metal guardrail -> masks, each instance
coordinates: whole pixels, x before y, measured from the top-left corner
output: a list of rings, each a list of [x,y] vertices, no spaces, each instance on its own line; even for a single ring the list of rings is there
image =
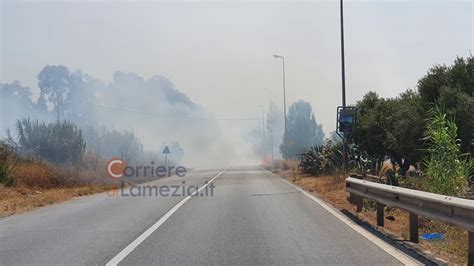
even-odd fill
[[[363,198],[371,199],[377,202],[377,225],[383,227],[384,225],[384,207],[387,206],[403,209],[409,212],[410,241],[416,243],[419,241],[418,230],[418,216],[422,216],[428,218],[448,223],[467,230],[468,232],[468,265],[474,265],[474,200],[470,200],[409,189],[391,186],[350,177],[346,178],[346,190],[355,196],[357,207],[357,212],[362,211],[363,203]]]

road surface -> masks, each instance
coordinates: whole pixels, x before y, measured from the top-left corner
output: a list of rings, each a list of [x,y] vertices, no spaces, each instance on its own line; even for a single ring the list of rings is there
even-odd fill
[[[206,181],[213,179],[213,195],[197,197],[175,196],[164,196],[118,197],[105,193],[79,198],[63,203],[41,208],[31,212],[0,219],[0,265],[25,264],[96,265],[114,264],[125,265],[241,264],[248,265],[263,264],[292,265],[296,264],[399,265],[403,262],[398,255],[390,254],[345,223],[301,191],[285,182],[279,177],[257,166],[236,166],[228,168],[195,172],[183,177],[171,177],[152,182],[146,185],[178,185],[182,184],[203,186]]]

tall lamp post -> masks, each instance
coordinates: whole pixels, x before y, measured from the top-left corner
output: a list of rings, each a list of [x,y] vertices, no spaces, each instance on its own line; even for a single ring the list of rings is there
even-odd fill
[[[283,83],[283,94],[284,114],[284,139],[285,155],[284,153],[285,159],[287,159],[287,148],[288,150],[287,143],[287,126],[286,107],[286,95],[285,68],[285,61],[283,56],[278,55],[274,54],[273,57],[276,58],[282,59],[282,63]]]
[[[343,0],[340,0],[340,17],[341,45],[341,64],[342,84],[342,106],[344,107],[346,106],[346,102],[345,83],[345,62],[344,43],[344,30],[343,11]]]
[[[346,108],[346,100],[345,79],[345,63],[344,42],[344,30],[343,9],[343,0],[340,0],[340,23],[341,45],[341,70],[342,92],[342,106]],[[344,175],[346,174],[347,170],[347,140],[346,136],[344,136],[343,141],[343,171]]]

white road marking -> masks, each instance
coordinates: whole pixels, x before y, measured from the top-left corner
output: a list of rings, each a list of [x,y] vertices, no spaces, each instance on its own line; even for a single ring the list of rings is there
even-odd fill
[[[386,252],[405,265],[424,265],[416,260],[408,256],[403,252],[382,240],[377,237],[370,232],[336,210],[320,199],[311,194],[299,187],[285,179],[281,177],[276,175],[279,179],[286,183],[295,189],[301,192],[308,197],[317,203],[327,211],[343,222],[351,228],[380,248]]]
[[[193,196],[208,186],[208,184],[212,182],[226,171],[230,166],[228,166],[211,179],[205,184],[199,188],[196,192],[188,196],[180,201],[175,205],[163,216],[154,224],[143,233],[136,239],[126,247],[106,264],[106,266],[113,266],[117,265],[138,246],[145,240],[155,231],[183,205]]]

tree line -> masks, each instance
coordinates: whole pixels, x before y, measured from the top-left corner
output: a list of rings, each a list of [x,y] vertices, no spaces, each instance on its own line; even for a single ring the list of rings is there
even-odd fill
[[[163,132],[168,124],[183,127],[190,126],[188,120],[178,119],[174,120],[174,116],[191,115],[195,117],[202,117],[206,115],[201,107],[192,102],[186,95],[174,88],[173,84],[163,76],[155,76],[146,80],[133,73],[115,72],[113,82],[107,84],[86,74],[79,70],[73,71],[62,65],[47,65],[37,75],[39,94],[36,100],[31,89],[22,85],[19,81],[8,83],[0,83],[1,112],[0,121],[0,135],[8,145],[20,147],[19,151],[30,157],[36,157],[53,163],[80,165],[85,153],[91,152],[105,158],[120,157],[131,163],[149,158],[160,159],[160,151],[144,151],[142,142],[135,133],[131,124],[140,128],[147,128],[152,132]],[[161,124],[144,123],[142,118],[146,112],[149,117],[152,112],[170,117]],[[173,141],[162,145],[170,145],[177,150],[173,160],[183,160],[184,151],[179,142]]]
[[[354,133],[349,141],[347,154],[350,171],[365,175],[368,171],[378,176],[390,185],[401,185],[447,195],[462,195],[467,187],[470,176],[474,176],[474,161],[472,157],[474,149],[474,60],[472,56],[465,58],[456,58],[452,65],[435,65],[419,80],[415,89],[405,91],[392,98],[383,98],[373,91],[368,92],[355,105],[357,109],[357,121]],[[343,166],[342,155],[342,145],[332,133],[331,139],[327,139],[324,145],[319,145],[313,140],[313,146],[307,145],[300,165],[305,172],[313,174],[328,173],[340,170]],[[421,178],[416,182],[407,178],[407,171],[411,168],[415,168],[417,175]],[[306,123],[312,123],[312,117],[306,117]],[[293,130],[300,131],[296,126]],[[307,131],[312,127],[306,126]]]
[[[373,91],[367,93],[361,100],[356,103],[357,111],[357,125],[353,140],[357,147],[367,153],[370,157],[379,162],[388,158],[400,165],[403,174],[410,166],[420,162],[428,146],[425,136],[425,124],[430,115],[428,111],[435,106],[441,107],[449,120],[453,120],[457,127],[457,142],[462,152],[473,154],[474,124],[474,60],[471,55],[465,59],[458,57],[451,66],[435,65],[418,81],[416,90],[408,90],[393,98],[383,98]]]

